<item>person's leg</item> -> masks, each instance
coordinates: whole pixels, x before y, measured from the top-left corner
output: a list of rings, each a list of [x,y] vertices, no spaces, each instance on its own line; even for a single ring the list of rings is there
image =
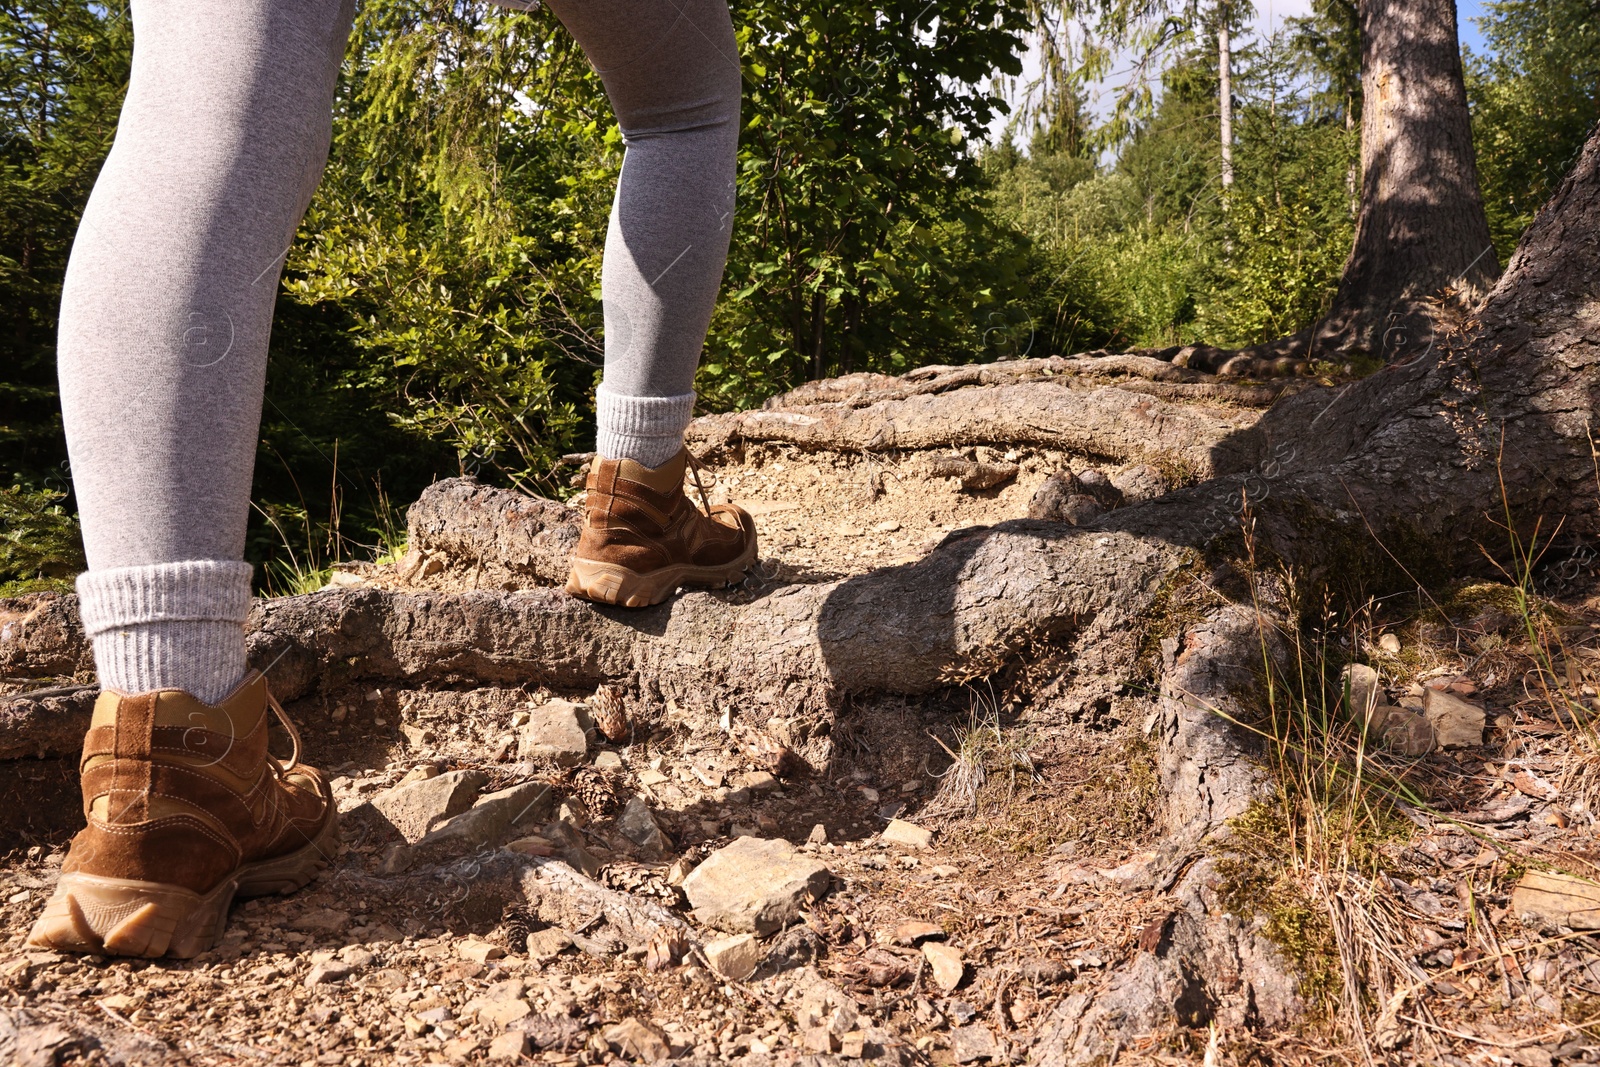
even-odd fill
[[[589,475],[586,525],[575,554],[567,591],[599,602],[637,606],[659,603],[681,584],[718,584],[737,579],[756,557],[756,533],[750,517],[730,504],[697,511],[682,492],[685,462],[683,434],[693,412],[693,380],[725,265],[733,219],[741,73],[727,0],[547,0],[601,75],[627,148],[610,219],[602,273],[606,349],[604,375],[597,396],[597,453]]]
[[[657,467],[677,455],[693,408],[693,380],[724,269],[733,219],[741,80],[738,51],[726,0],[550,0],[550,8],[572,33],[603,80],[627,148],[610,219],[602,272],[605,331],[605,368],[597,400],[599,455]]]
[[[97,181],[75,241],[64,285],[59,330],[59,369],[64,420],[89,569],[79,580],[81,611],[104,687],[133,693],[174,685],[212,703],[230,692],[245,674],[243,624],[250,600],[250,568],[242,560],[273,307],[285,254],[324,166],[330,137],[332,97],[352,13],[349,0],[135,0],[133,72],[113,147]]]
[[[79,227],[63,291],[59,343],[62,403],[89,569],[79,580],[80,610],[102,686],[79,765],[87,826],[73,840],[55,891],[29,936],[30,945],[115,955],[190,956],[212,945],[235,894],[288,892],[306,883],[331,857],[338,835],[331,795],[317,772],[294,761],[283,768],[266,752],[272,701],[260,674],[246,677],[243,627],[250,600],[250,569],[242,558],[271,319],[282,261],[324,165],[330,135],[332,98],[353,6],[344,0],[135,0],[133,72],[114,144]]]

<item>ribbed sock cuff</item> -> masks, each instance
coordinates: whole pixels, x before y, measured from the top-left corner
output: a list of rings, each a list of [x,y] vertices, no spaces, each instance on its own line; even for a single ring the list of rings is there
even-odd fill
[[[597,393],[597,454],[607,459],[631,459],[649,468],[657,468],[674,457],[683,445],[683,434],[692,417],[695,393],[666,397],[635,397],[612,393],[602,384]]]
[[[179,688],[210,704],[218,702],[235,688],[246,672],[244,624],[250,608],[251,565],[240,561],[197,560],[85,572],[77,580],[80,616],[92,643],[101,687],[133,694],[161,688]]]

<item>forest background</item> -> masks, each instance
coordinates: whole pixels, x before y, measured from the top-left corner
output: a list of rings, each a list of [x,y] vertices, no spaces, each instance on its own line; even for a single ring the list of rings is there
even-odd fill
[[[1257,33],[1245,0],[1160,5],[1068,0],[876,1],[733,0],[745,78],[736,228],[726,278],[697,383],[701,411],[744,408],[806,380],[850,372],[1188,343],[1240,346],[1292,334],[1325,314],[1351,246],[1359,185],[1360,53],[1354,0],[1314,0],[1312,15]],[[336,560],[394,552],[403,533],[402,507],[435,478],[461,473],[547,495],[570,493],[555,463],[589,445],[603,345],[598,280],[606,217],[623,149],[598,79],[547,11],[509,14],[479,3],[387,1],[360,5],[339,90],[329,168],[288,259],[274,327],[248,552],[264,593],[315,588]],[[125,2],[0,2],[0,594],[64,583],[82,565],[55,386],[54,338],[60,284],[78,219],[113,136],[133,41]],[[1476,25],[1486,48],[1463,51],[1480,182],[1501,264],[1580,149],[1600,110],[1600,18],[1586,0],[1503,0],[1485,5]],[[1231,40],[1231,164],[1224,182],[1218,31]],[[1091,114],[1089,86],[1111,82],[1120,90]]]

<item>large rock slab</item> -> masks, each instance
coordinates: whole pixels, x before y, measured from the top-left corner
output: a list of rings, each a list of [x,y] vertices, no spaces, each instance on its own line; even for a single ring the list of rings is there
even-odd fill
[[[433,777],[396,786],[373,798],[368,804],[392,825],[408,843],[415,844],[448,820],[470,809],[489,778],[483,771],[469,769],[449,772]]]
[[[812,857],[800,853],[785,840],[742,837],[714,853],[689,874],[682,886],[699,922],[733,933],[770,934],[797,920],[802,903],[825,895],[833,877],[826,866]]]

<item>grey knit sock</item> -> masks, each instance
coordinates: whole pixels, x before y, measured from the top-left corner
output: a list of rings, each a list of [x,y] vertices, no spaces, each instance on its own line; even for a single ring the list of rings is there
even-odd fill
[[[253,568],[246,562],[222,560],[195,560],[85,572],[77,580],[80,613],[86,634],[91,638],[101,687],[134,694],[162,688],[180,688],[207,703],[216,704],[235,688],[246,672],[244,623],[251,604],[250,582]]]
[[[666,397],[626,396],[613,393],[602,383],[597,393],[597,454],[606,459],[631,459],[649,468],[656,468],[674,457],[682,446],[684,431],[691,419],[695,393]]]

